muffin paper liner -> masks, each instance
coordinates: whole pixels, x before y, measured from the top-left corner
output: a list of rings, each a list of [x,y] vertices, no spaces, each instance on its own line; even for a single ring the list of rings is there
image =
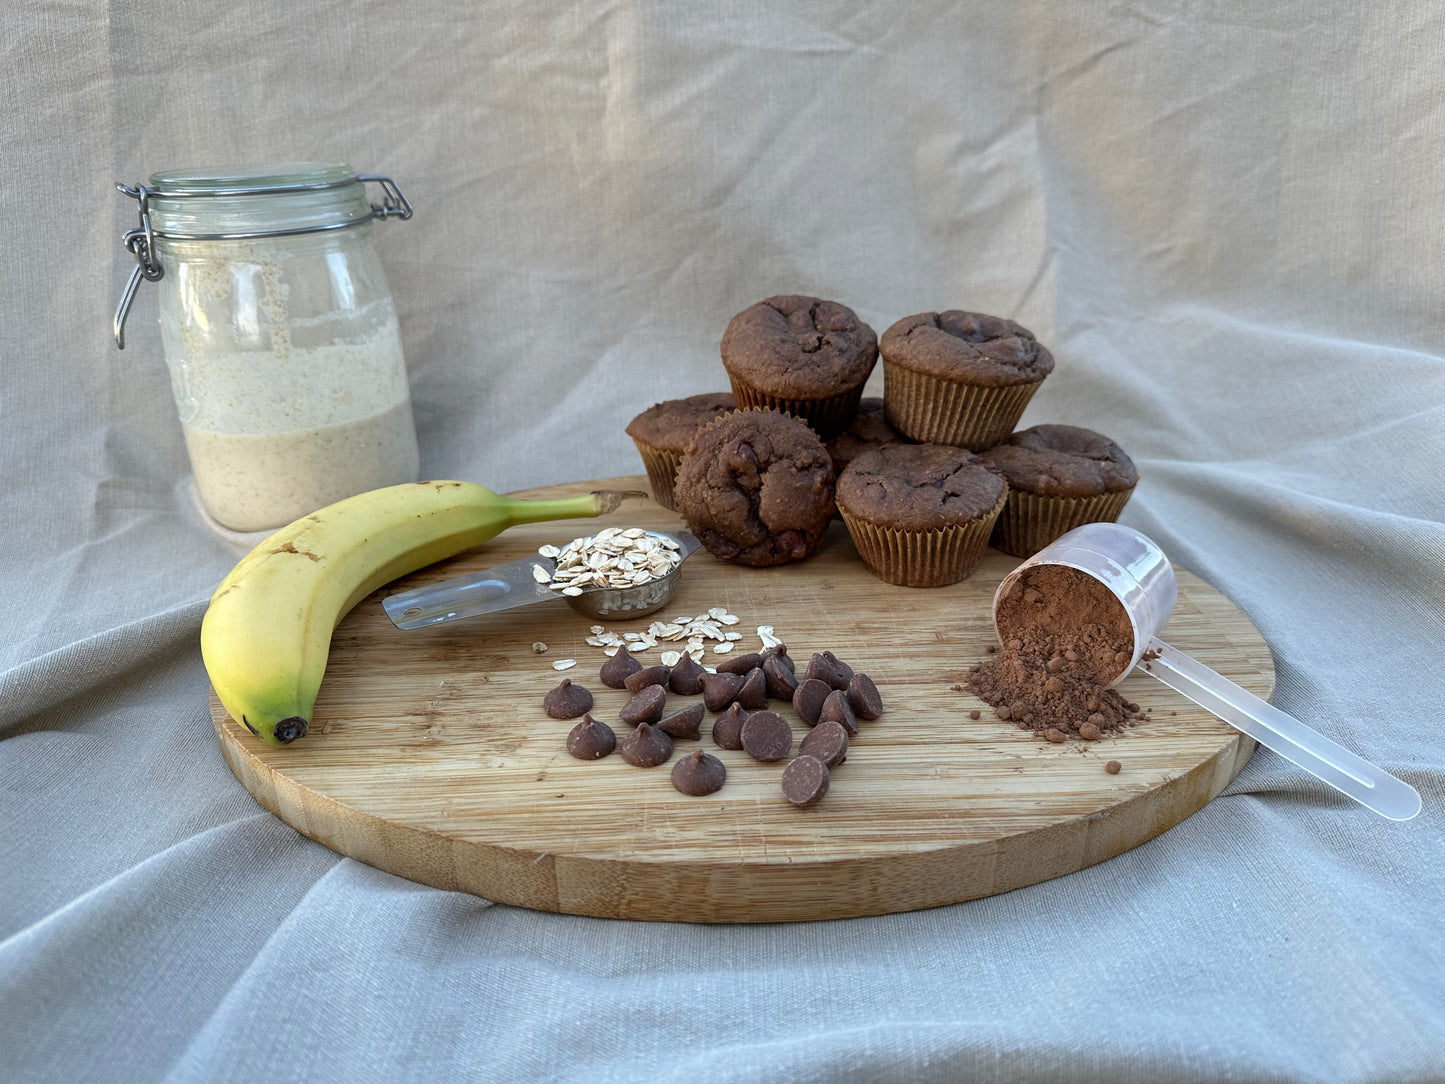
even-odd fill
[[[964,384],[913,371],[885,360],[885,418],[901,433],[914,441],[960,446],[975,452],[989,448],[1010,436],[1023,412],[1042,380],[1017,385],[991,386]]]
[[[643,461],[653,499],[658,505],[676,512],[674,486],[677,470],[682,460],[682,454],[657,449],[633,438]]]
[[[907,531],[880,526],[851,515],[843,508],[841,513],[855,547],[867,568],[885,582],[908,587],[938,587],[962,581],[973,571],[987,549],[991,532],[1008,499],[1007,491],[989,511],[967,524],[930,531]]]
[[[1022,558],[1030,557],[1069,530],[1088,522],[1114,522],[1134,491],[1130,489],[1083,498],[1044,497],[1010,488],[1004,509],[997,519],[991,541],[994,547],[1011,556]]]
[[[794,416],[807,424],[826,441],[847,428],[857,414],[863,391],[862,384],[839,395],[820,399],[787,399],[767,395],[737,380],[729,375],[734,400],[739,409],[770,409]]]

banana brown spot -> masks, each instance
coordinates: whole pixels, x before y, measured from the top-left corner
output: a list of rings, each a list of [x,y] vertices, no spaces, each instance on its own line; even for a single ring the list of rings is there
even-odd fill
[[[270,551],[273,554],[285,553],[302,555],[308,558],[314,562],[319,562],[322,557],[310,551],[300,551],[296,549],[293,542],[288,541],[277,549]]]

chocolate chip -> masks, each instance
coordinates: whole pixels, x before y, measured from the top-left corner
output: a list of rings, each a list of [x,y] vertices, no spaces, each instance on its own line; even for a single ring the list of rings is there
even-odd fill
[[[743,750],[755,759],[766,762],[778,761],[785,758],[791,750],[793,739],[791,727],[783,717],[769,710],[761,710],[750,715],[742,727],[740,736]]]
[[[811,755],[824,762],[830,769],[845,761],[849,743],[848,731],[839,723],[829,720],[822,721],[805,735],[799,747],[799,755]]]
[[[828,721],[838,722],[852,735],[856,735],[858,731],[857,718],[843,690],[832,690],[824,700],[819,712],[819,722]]]
[[[615,733],[610,726],[595,719],[589,715],[584,715],[583,719],[570,731],[566,740],[566,748],[573,757],[583,760],[593,760],[602,758],[608,755],[615,749],[617,742]]]
[[[735,701],[714,721],[712,729],[713,740],[718,747],[731,750],[742,750],[741,731],[749,716]]]
[[[704,796],[715,792],[723,786],[726,776],[726,769],[723,761],[699,749],[678,760],[671,772],[671,780],[674,787],[682,793],[691,796]]]
[[[708,711],[715,713],[722,711],[735,700],[745,681],[744,676],[726,673],[704,673],[699,678],[702,688],[704,702]]]
[[[747,675],[752,669],[761,667],[764,660],[760,653],[751,652],[729,657],[715,664],[715,669],[719,672],[723,672]]]
[[[846,691],[848,701],[857,717],[866,720],[875,720],[881,715],[883,708],[882,699],[873,681],[865,673],[855,672],[849,682]]]
[[[768,696],[765,676],[760,668],[755,667],[748,672],[743,685],[739,690],[736,696],[737,702],[746,709],[752,711],[761,710],[767,707],[768,701]]]
[[[763,660],[762,669],[766,683],[767,695],[772,699],[791,701],[793,694],[796,690],[798,682],[792,669],[776,656],[769,656]]]
[[[689,654],[683,653],[678,663],[672,667],[668,681],[669,690],[679,695],[690,696],[699,694],[704,690],[699,677],[707,671]]]
[[[765,659],[776,657],[779,663],[787,669],[789,673],[795,674],[796,666],[795,661],[789,653],[786,644],[778,644],[771,647],[765,648],[761,653]]]
[[[1121,771],[1122,765],[1118,760],[1110,760],[1105,765],[1105,771],[1110,774],[1117,774]]]
[[[809,807],[820,801],[829,789],[829,770],[824,762],[811,755],[801,755],[786,766],[782,774],[782,789],[785,797],[793,804],[802,807]]]
[[[600,680],[609,687],[619,689],[625,688],[625,680],[629,675],[642,669],[642,664],[631,656],[626,646],[621,646],[612,657],[602,664],[599,674]]]
[[[846,682],[850,680],[854,675],[854,670],[846,663],[842,661],[831,651],[825,651],[821,654],[830,662],[831,662],[845,683],[844,688],[846,688]]]
[[[666,762],[672,756],[673,744],[671,737],[656,726],[643,722],[619,741],[618,750],[623,759],[637,767],[654,767]]]
[[[619,718],[626,724],[655,723],[663,717],[666,700],[666,689],[659,685],[649,685],[630,698],[619,711]]]
[[[805,678],[798,686],[792,698],[793,707],[801,720],[809,726],[817,725],[824,700],[833,690],[828,684],[818,678]]]
[[[660,664],[641,668],[628,675],[624,680],[624,687],[629,691],[636,693],[649,686],[656,685],[666,687],[669,679],[669,668],[664,665]]]
[[[833,689],[846,689],[848,679],[840,671],[835,661],[820,653],[814,653],[805,672],[805,679],[811,679],[820,680]]]
[[[700,737],[700,726],[705,714],[705,707],[702,702],[698,701],[679,711],[665,717],[658,722],[657,726],[674,739],[696,739]]]
[[[545,695],[543,704],[545,713],[552,718],[562,720],[581,717],[593,707],[594,700],[590,691],[584,687],[574,684],[565,678]]]

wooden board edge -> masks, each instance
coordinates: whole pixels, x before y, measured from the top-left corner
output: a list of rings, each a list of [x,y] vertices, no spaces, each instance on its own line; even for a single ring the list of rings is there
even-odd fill
[[[1006,838],[885,855],[812,862],[671,862],[645,858],[609,859],[539,853],[452,838],[357,811],[279,775],[245,750],[248,735],[222,711],[212,689],[213,723],[226,764],[256,802],[297,831],[336,852],[386,872],[441,889],[465,892],[497,903],[567,914],[627,920],[737,924],[832,920],[934,908],[1016,890],[1088,868],[1158,837],[1202,808],[1235,778],[1252,754],[1256,743],[1241,733],[1213,757],[1172,780],[1150,787],[1105,811]],[[1004,880],[998,872],[1006,866],[1015,872]]]

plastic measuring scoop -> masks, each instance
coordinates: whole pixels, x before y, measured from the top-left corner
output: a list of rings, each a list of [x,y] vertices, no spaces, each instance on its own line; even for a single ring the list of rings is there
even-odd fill
[[[1073,529],[1022,563],[1001,582],[995,594],[993,612],[996,632],[1000,604],[1026,569],[1040,565],[1059,565],[1076,569],[1103,583],[1120,600],[1131,624],[1134,638],[1133,657],[1110,685],[1121,681],[1136,665],[1250,737],[1382,816],[1395,821],[1409,820],[1421,812],[1421,797],[1413,787],[1375,766],[1155,636],[1170,616],[1178,597],[1174,570],[1159,546],[1137,530],[1115,523],[1092,523]]]

